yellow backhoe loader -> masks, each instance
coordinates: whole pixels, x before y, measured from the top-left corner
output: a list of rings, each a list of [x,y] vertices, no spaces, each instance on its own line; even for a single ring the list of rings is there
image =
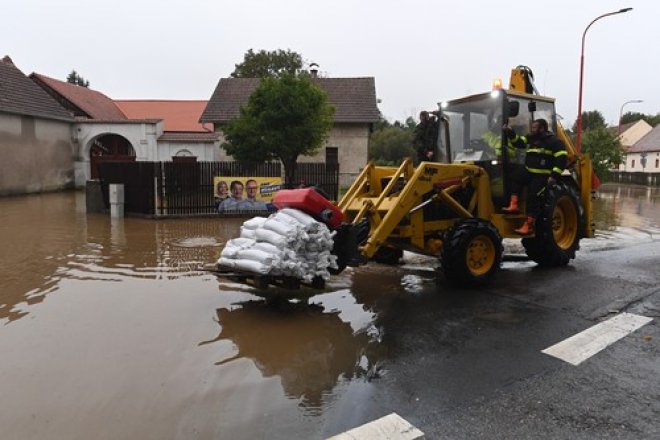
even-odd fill
[[[367,259],[393,263],[401,257],[403,250],[439,257],[444,275],[450,280],[465,283],[487,282],[500,268],[503,252],[502,238],[521,238],[515,231],[526,219],[524,207],[515,216],[500,211],[509,200],[512,170],[524,165],[524,151],[506,147],[507,139],[502,129],[503,122],[520,134],[526,134],[533,119],[547,119],[551,128],[566,144],[568,152],[568,165],[556,186],[544,190],[541,215],[536,219],[535,234],[521,237],[528,257],[542,266],[563,266],[574,258],[581,238],[594,236],[594,226],[592,222],[592,167],[588,155],[578,153],[557,119],[554,99],[539,95],[534,88],[532,71],[523,65],[512,70],[509,90],[500,89],[442,103],[437,113],[440,123],[436,154],[442,162],[422,162],[415,168],[411,160],[406,160],[398,167],[384,167],[368,164],[338,203],[345,221],[360,232],[351,234],[360,255]],[[350,245],[337,242],[340,268],[355,261],[346,250]],[[487,132],[499,135],[500,149],[485,141]]]

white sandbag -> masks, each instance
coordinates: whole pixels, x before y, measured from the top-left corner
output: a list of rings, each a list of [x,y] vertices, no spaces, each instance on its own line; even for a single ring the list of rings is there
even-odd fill
[[[307,214],[301,211],[294,209],[289,208],[285,208],[277,212],[276,214],[282,213],[291,217],[295,218],[298,222],[302,223],[306,227],[318,223],[314,218]]]
[[[276,258],[276,256],[271,253],[266,252],[262,250],[254,249],[246,249],[238,251],[237,256],[238,259],[250,260],[258,262],[267,265],[271,265]]]
[[[253,218],[246,220],[243,224],[243,228],[251,229],[255,230],[261,227],[267,220],[267,218],[263,217],[253,217]]]
[[[282,249],[270,243],[266,242],[255,242],[255,244],[250,248],[253,249],[257,249],[272,254],[278,254],[284,257],[284,253]]]
[[[238,237],[230,240],[227,242],[226,247],[248,248],[252,246],[256,243],[254,239]]]
[[[235,258],[238,252],[243,249],[247,249],[255,245],[256,241],[252,239],[239,237],[229,240],[223,249],[221,253],[221,257],[230,258]]]
[[[229,269],[233,269],[235,266],[235,261],[237,260],[222,257],[218,260],[217,264],[219,267]]]
[[[271,267],[256,261],[251,260],[235,259],[237,260],[232,260],[234,265],[234,269],[265,275],[269,273]]]
[[[289,224],[296,227],[304,227],[304,225],[294,217],[281,210],[268,217],[282,223]]]
[[[274,218],[268,218],[261,226],[266,229],[271,230],[281,235],[288,236],[295,235],[298,231],[299,228],[291,224],[278,221]]]
[[[271,230],[261,228],[254,231],[256,239],[261,242],[266,242],[274,245],[278,247],[286,247],[292,240],[285,236],[279,234]]]
[[[248,238],[254,240],[256,240],[256,231],[258,230],[241,227],[241,231],[240,236],[242,238]]]
[[[336,232],[330,231],[326,225],[313,219],[310,215],[298,210],[286,208],[273,214],[269,218],[256,217],[245,222],[241,228],[241,237],[228,242],[218,261],[218,265],[239,271],[263,274],[291,276],[309,283],[317,276],[327,280],[330,276],[327,268],[337,268],[336,257],[330,253],[334,244],[333,237]]]

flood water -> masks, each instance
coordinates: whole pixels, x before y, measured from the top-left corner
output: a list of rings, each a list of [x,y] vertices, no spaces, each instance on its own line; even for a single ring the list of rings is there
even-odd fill
[[[423,289],[414,268],[350,270],[332,280],[325,291],[307,304],[268,306],[247,287],[220,281],[203,267],[216,261],[223,243],[237,235],[241,219],[210,219],[154,220],[134,218],[113,221],[105,214],[84,214],[84,193],[63,193],[0,199],[0,391],[0,424],[3,439],[143,438],[318,438],[335,434],[350,421],[352,410],[368,401],[389,351],[377,322],[378,311],[401,294],[413,295]],[[598,238],[582,242],[587,251],[660,236],[660,188],[604,186],[595,205]]]

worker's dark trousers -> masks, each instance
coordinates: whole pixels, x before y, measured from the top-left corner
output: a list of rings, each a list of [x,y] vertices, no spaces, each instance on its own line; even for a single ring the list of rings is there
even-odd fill
[[[531,217],[537,218],[540,213],[541,205],[541,197],[544,195],[542,190],[546,187],[549,176],[545,174],[531,173],[525,167],[513,176],[512,182],[512,194],[521,195],[523,187],[527,186],[526,211],[527,215]]]

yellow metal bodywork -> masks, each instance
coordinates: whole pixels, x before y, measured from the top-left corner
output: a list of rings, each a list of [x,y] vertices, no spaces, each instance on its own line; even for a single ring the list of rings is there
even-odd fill
[[[492,199],[489,176],[483,168],[472,164],[448,164],[429,162],[422,162],[417,168],[413,167],[411,160],[407,159],[398,168],[377,166],[368,164],[338,204],[349,221],[356,224],[364,219],[368,219],[371,231],[367,240],[360,250],[363,255],[371,258],[380,247],[388,241],[396,240],[398,245],[419,253],[439,256],[443,234],[461,219],[475,217],[491,221],[504,237],[521,237],[513,231],[523,220],[523,215],[505,215],[496,213]],[[443,205],[455,214],[449,219],[426,219],[422,203]],[[460,189],[469,187],[475,189],[466,208],[451,195]]]

